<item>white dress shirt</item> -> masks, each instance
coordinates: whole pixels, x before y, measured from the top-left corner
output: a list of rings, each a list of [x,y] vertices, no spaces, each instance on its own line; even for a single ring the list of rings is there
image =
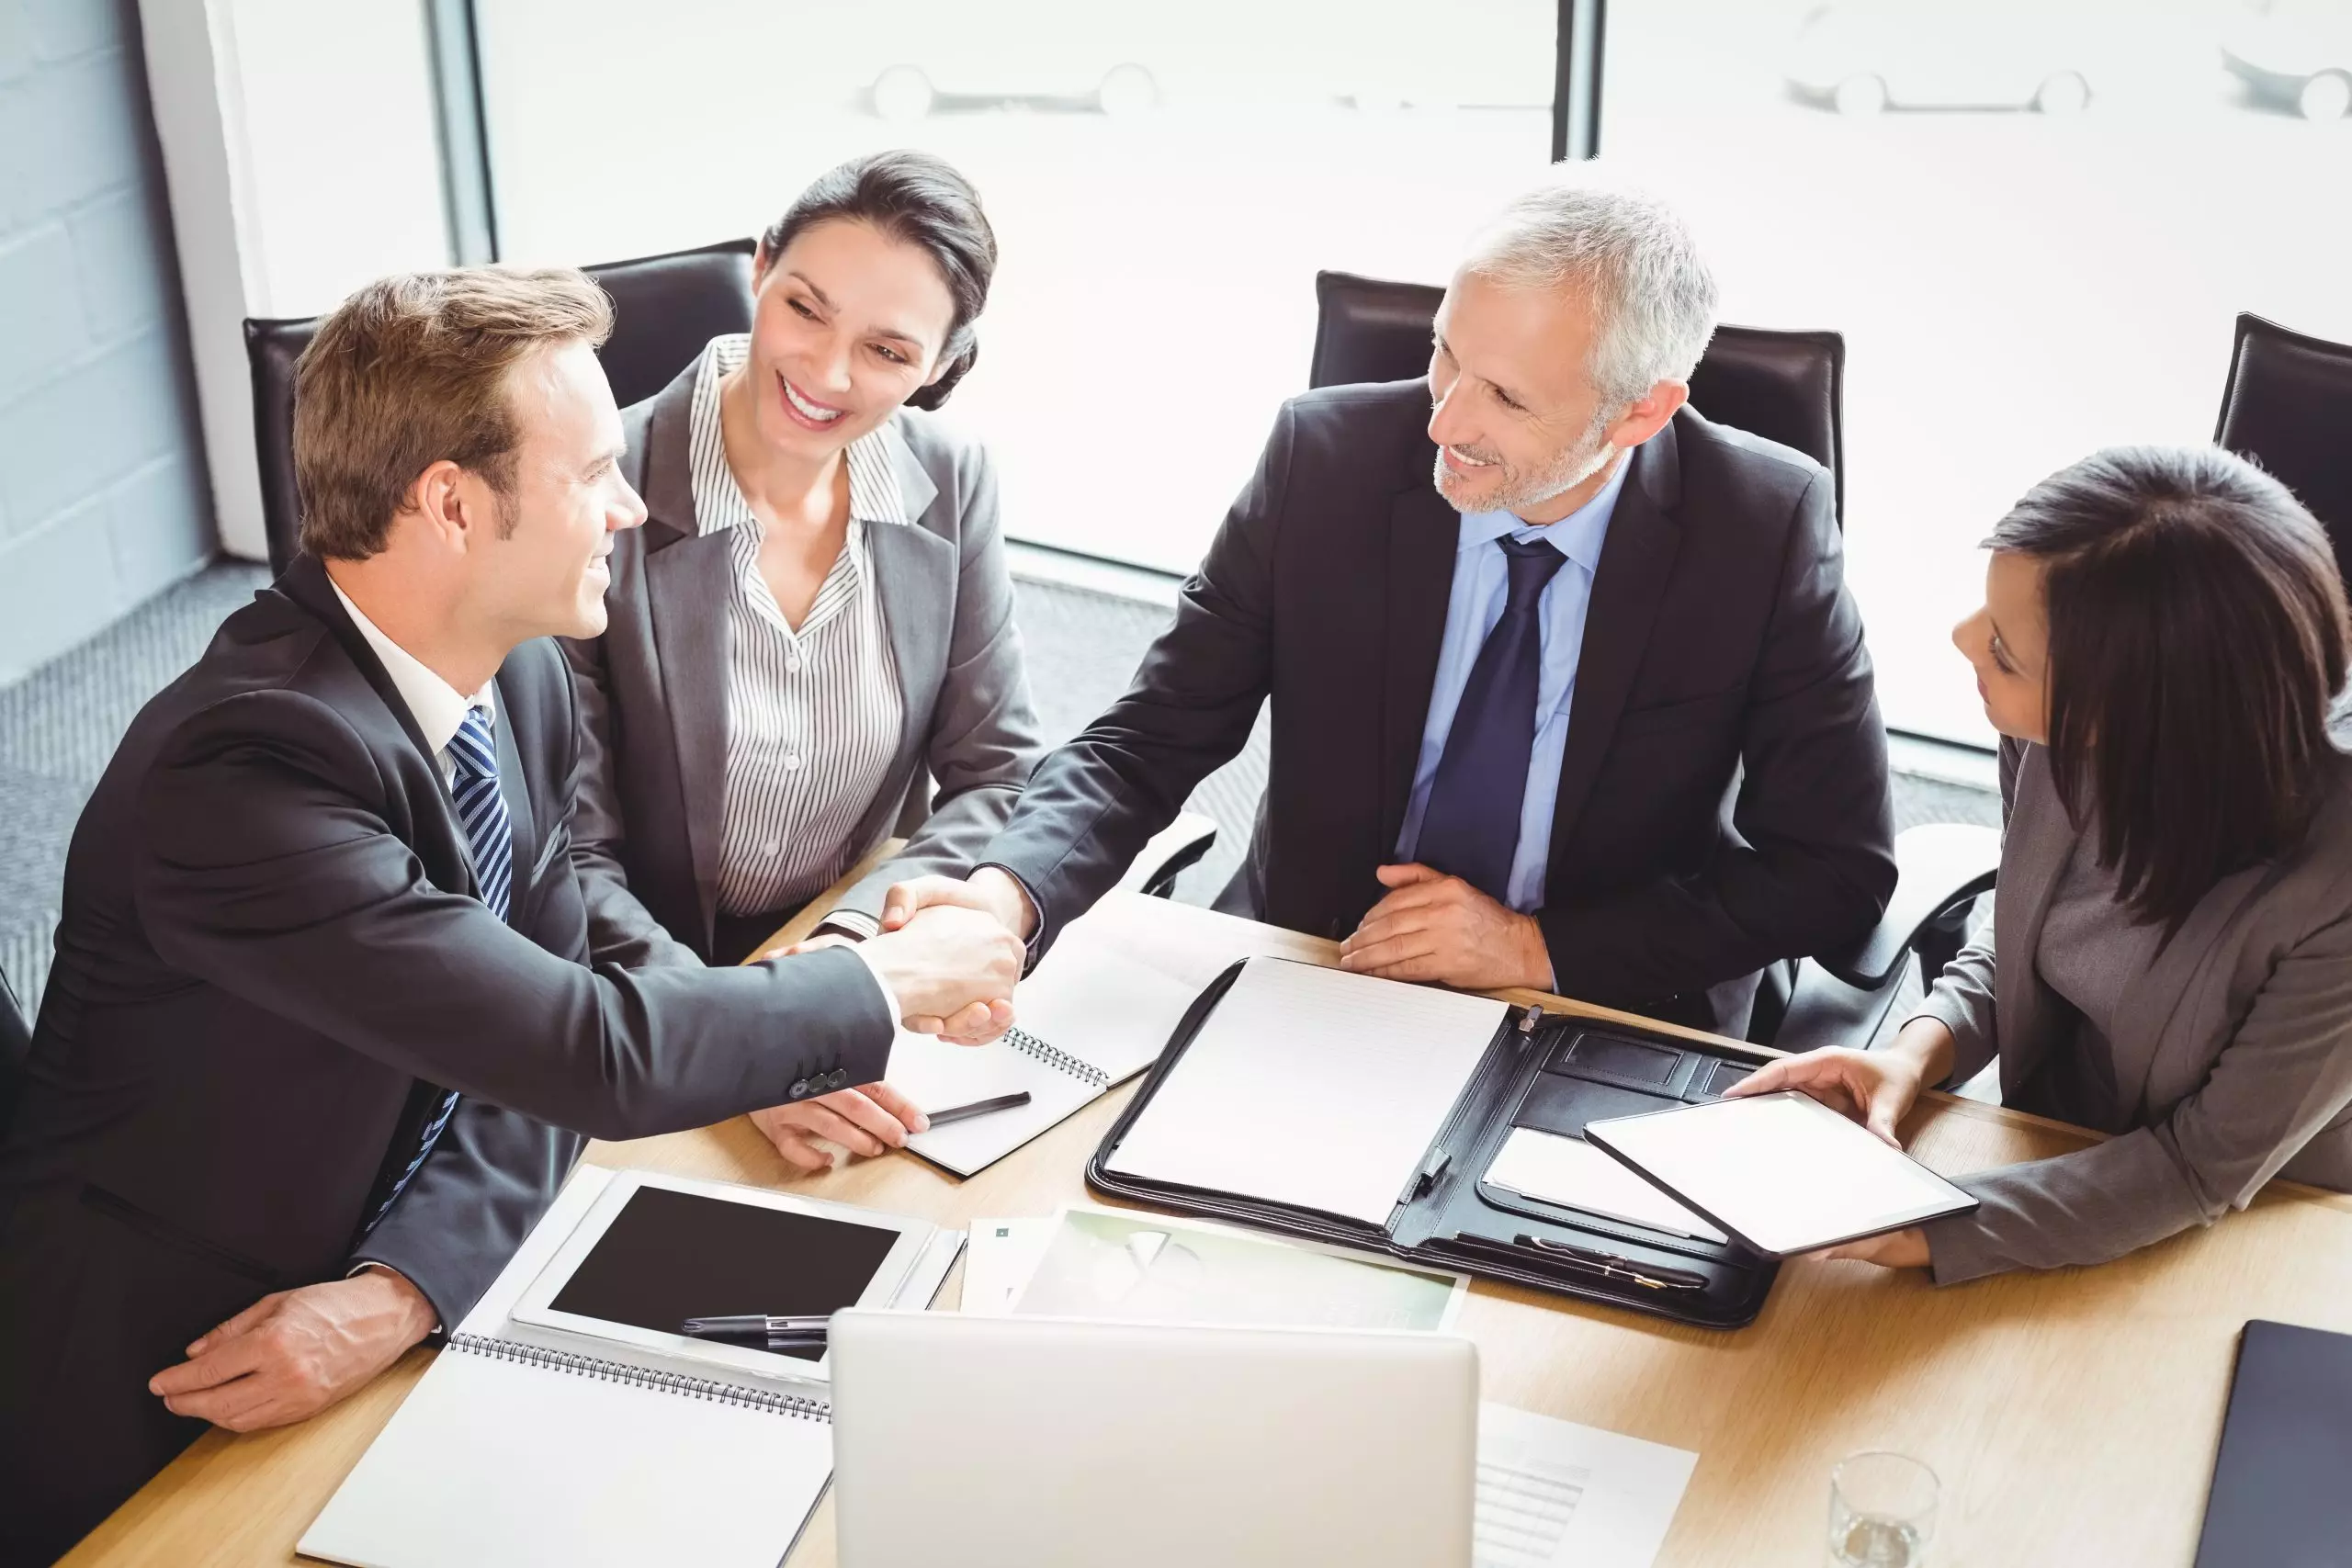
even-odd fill
[[[447,749],[469,710],[479,710],[495,738],[494,677],[470,696],[461,694],[448,682],[382,632],[357,606],[330,575],[329,581],[338,600],[384,668],[432,751],[447,788],[454,784],[455,767]]]

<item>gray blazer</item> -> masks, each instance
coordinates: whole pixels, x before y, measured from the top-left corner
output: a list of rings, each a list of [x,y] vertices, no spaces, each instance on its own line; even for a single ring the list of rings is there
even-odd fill
[[[696,366],[691,366],[661,392],[622,413],[629,452],[623,468],[648,504],[648,524],[618,536],[611,559],[608,629],[601,638],[566,644],[579,689],[584,731],[572,853],[588,907],[594,960],[629,966],[707,962],[711,953],[724,806],[729,633],[723,605],[734,570],[727,536],[698,531],[691,488],[690,415]],[[877,919],[889,885],[925,873],[962,874],[1005,820],[1041,750],[1023,668],[992,471],[985,450],[918,411],[903,410],[884,429],[911,524],[869,530],[876,583],[904,700],[905,728],[880,789],[854,831],[859,854],[895,832],[910,837],[904,851],[855,885],[840,907]]]
[[[2352,1191],[2352,727],[2339,711],[2328,795],[2301,845],[2286,857],[2227,876],[2206,895],[2125,1001],[2110,1037],[2122,1124],[2109,1141],[2075,1153],[1960,1179],[1983,1202],[1978,1212],[1926,1226],[1939,1284],[2014,1269],[2100,1263],[2245,1206],[2273,1176]],[[2007,825],[1990,943],[1969,946],[1942,975],[1921,1009],[1949,1025],[1958,1041],[1953,1083],[1964,1081],[1997,1055],[2004,1102],[2033,1110],[2031,1080],[2051,1052],[2072,1049],[2077,1013],[2041,980],[2035,960],[2045,916],[2076,842],[2042,747],[2004,744],[2002,777]]]

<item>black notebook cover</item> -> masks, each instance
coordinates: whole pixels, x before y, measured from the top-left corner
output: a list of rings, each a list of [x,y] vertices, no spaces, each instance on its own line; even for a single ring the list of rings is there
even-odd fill
[[[2256,1319],[2244,1331],[2195,1568],[2336,1568],[2352,1559],[2352,1336]]]

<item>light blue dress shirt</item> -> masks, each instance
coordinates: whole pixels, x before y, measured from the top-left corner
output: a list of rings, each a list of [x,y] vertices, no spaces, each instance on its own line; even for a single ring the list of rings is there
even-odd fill
[[[1499,540],[1506,536],[1549,543],[1568,558],[1544,589],[1539,604],[1541,661],[1535,735],[1507,899],[1510,908],[1525,914],[1542,907],[1555,802],[1591,590],[1606,534],[1631,461],[1622,457],[1607,484],[1579,510],[1549,525],[1528,525],[1509,511],[1464,514],[1445,628],[1408,807],[1396,847],[1398,862],[1413,862],[1430,789],[1453,720],[1480,649],[1506,607],[1508,570]]]

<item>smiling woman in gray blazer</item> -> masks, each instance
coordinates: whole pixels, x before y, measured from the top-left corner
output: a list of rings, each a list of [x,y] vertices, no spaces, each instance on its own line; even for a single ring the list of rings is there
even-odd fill
[[[648,503],[648,523],[616,537],[605,636],[571,648],[585,726],[574,847],[595,960],[626,966],[734,963],[894,831],[910,841],[847,894],[820,940],[855,941],[874,933],[889,884],[926,873],[960,876],[1006,818],[1038,750],[988,453],[929,415],[974,363],[974,321],[985,304],[997,249],[976,193],[949,165],[926,154],[899,152],[854,160],[820,176],[763,235],[755,259],[753,331],[718,339],[662,393],[624,412],[628,475]],[[835,1091],[753,1117],[788,1161],[813,1169],[829,1163],[816,1138],[873,1155],[922,1126],[921,1113],[886,1087],[833,1085]]]
[[[1925,1085],[1962,1082],[1997,1057],[2004,1103],[2114,1134],[2081,1152],[1962,1178],[1978,1211],[1833,1250],[1830,1255],[1931,1269],[1940,1284],[2006,1270],[2102,1262],[2245,1206],[2273,1176],[2352,1191],[2352,728],[2342,702],[2348,639],[2345,593],[2324,532],[2280,484],[2219,448],[2135,448],[2098,453],[2030,490],[1990,539],[1986,605],[1957,629],[2002,746],[2006,830],[1991,941],[1962,952],[1886,1050],[1812,1052],[1761,1069],[1738,1092],[1803,1088],[1889,1138]]]

